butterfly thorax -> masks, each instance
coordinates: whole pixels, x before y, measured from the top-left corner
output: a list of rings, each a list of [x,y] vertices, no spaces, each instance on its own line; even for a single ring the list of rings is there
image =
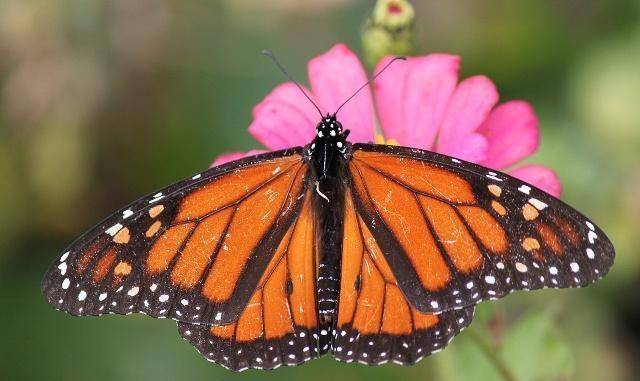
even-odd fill
[[[327,178],[334,178],[338,176],[341,164],[344,162],[348,154],[349,148],[346,139],[349,134],[349,130],[343,130],[341,123],[337,120],[335,115],[328,115],[320,120],[316,128],[316,136],[310,145],[307,146],[307,153],[317,181],[321,181]]]

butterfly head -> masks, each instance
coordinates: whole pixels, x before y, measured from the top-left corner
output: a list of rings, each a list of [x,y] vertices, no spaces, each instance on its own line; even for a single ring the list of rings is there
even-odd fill
[[[316,127],[316,137],[313,143],[319,143],[335,147],[340,152],[344,153],[346,149],[346,139],[349,134],[349,130],[343,130],[342,124],[337,119],[335,114],[328,114],[322,118]],[[311,146],[315,148],[315,145]]]
[[[328,137],[338,137],[342,132],[342,125],[336,118],[335,114],[328,114],[324,117],[323,117],[316,127],[317,132],[317,137],[321,138]]]

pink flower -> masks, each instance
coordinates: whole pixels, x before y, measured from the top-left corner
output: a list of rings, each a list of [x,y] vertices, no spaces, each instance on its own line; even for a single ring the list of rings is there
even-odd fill
[[[535,164],[515,165],[520,161],[534,153],[539,145],[538,120],[531,106],[525,101],[508,101],[498,105],[498,92],[490,79],[480,75],[467,78],[458,83],[460,57],[446,54],[430,54],[425,56],[411,57],[403,62],[397,62],[375,81],[370,90],[364,90],[342,108],[338,116],[344,127],[351,130],[350,142],[369,142],[376,141],[431,150],[506,172],[538,187],[557,197],[561,194],[561,185],[556,175],[551,169]],[[254,120],[249,127],[249,133],[271,151],[308,144],[314,137],[319,116],[316,110],[291,82],[278,85],[253,111]],[[335,111],[342,102],[367,80],[365,70],[356,55],[343,44],[338,44],[325,53],[311,60],[307,66],[311,89],[307,91],[324,113]],[[240,158],[245,154],[235,153],[218,157],[213,165]],[[389,56],[378,63],[377,71],[389,61]],[[384,138],[376,134],[376,123],[380,125]]]

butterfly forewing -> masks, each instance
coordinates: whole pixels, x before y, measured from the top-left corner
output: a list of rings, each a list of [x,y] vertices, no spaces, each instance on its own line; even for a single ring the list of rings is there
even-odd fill
[[[401,147],[355,144],[349,169],[356,208],[385,256],[401,290],[412,305],[421,311],[438,313],[473,305],[484,299],[499,298],[514,290],[550,287],[581,287],[593,282],[605,275],[613,263],[614,249],[604,233],[589,220],[570,207],[540,190],[510,176],[453,158],[426,151]]]
[[[99,315],[105,313],[125,314],[139,312],[158,317],[168,317],[191,323],[228,323],[236,321],[248,302],[279,246],[302,208],[308,173],[299,148],[248,158],[206,171],[137,201],[108,218],[72,244],[50,267],[43,281],[42,290],[51,305],[75,315]]]

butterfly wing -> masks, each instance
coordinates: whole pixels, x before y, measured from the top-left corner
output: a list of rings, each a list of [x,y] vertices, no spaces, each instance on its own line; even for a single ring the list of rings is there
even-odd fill
[[[311,196],[307,194],[301,211],[287,231],[246,307],[237,322],[227,325],[200,325],[178,322],[179,334],[192,344],[208,360],[235,371],[241,371],[249,368],[260,369],[273,369],[283,365],[296,365],[320,356],[324,352],[319,347],[315,284],[317,267],[315,255],[315,221],[311,204]]]
[[[356,209],[376,240],[401,290],[411,304],[421,311],[436,313],[473,305],[484,299],[496,299],[518,289],[581,287],[596,281],[607,273],[615,259],[613,246],[604,233],[584,216],[567,205],[542,191],[513,177],[436,153],[403,147],[355,144],[349,167]]]
[[[299,148],[251,157],[211,169],[136,201],[105,220],[73,243],[50,267],[42,283],[42,292],[53,307],[77,315],[124,314],[139,312],[158,317],[170,317],[177,320],[194,323],[222,324],[235,322],[244,309],[282,241],[302,207],[308,173]]]
[[[333,354],[337,359],[348,362],[355,361],[371,365],[385,363],[391,361],[404,365],[413,364],[429,354],[440,351],[463,329],[471,323],[474,307],[444,312],[438,315],[420,312],[407,301],[376,239],[363,219],[362,215],[356,210],[352,196],[349,190],[345,204],[344,232],[340,292],[337,327],[334,335]]]

